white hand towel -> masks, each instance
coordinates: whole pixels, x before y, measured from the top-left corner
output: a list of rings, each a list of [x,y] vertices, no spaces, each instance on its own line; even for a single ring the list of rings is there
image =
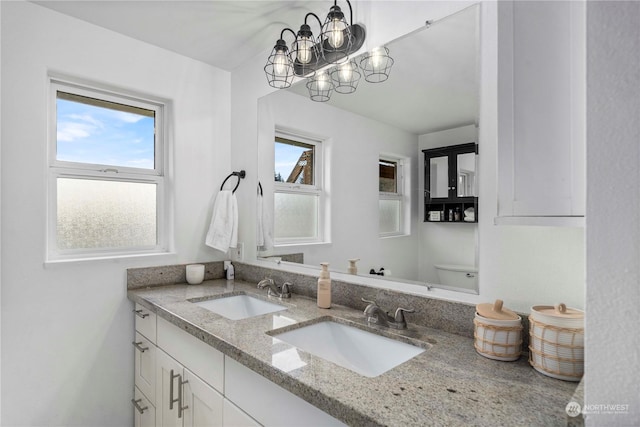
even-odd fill
[[[221,190],[218,194],[215,201],[211,220],[208,232],[205,241],[206,245],[226,253],[230,248],[235,248],[237,244],[237,231],[238,215],[237,200],[235,194],[230,190]]]
[[[257,199],[257,204],[256,208],[257,212],[257,245],[261,251],[265,251],[273,248],[273,230],[272,232],[273,223],[268,209],[264,209],[264,199],[262,195],[258,194]]]

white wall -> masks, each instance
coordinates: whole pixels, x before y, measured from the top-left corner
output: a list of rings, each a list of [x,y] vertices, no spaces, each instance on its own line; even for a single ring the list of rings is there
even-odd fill
[[[640,225],[639,221],[640,197],[640,64],[638,45],[640,38],[640,2],[587,2],[587,176],[587,287],[585,403],[589,405],[628,405],[625,410],[586,409],[592,414],[586,416],[586,426],[628,426],[640,424],[640,348],[637,343],[638,331],[637,313],[640,302]]]
[[[477,224],[444,224],[421,222],[419,227],[420,233],[419,241],[420,271],[420,280],[432,283],[439,283],[434,264],[453,264],[473,266],[478,266],[477,253]],[[421,156],[424,149],[436,148],[478,141],[475,124],[462,127],[420,135],[418,149]],[[420,189],[424,189],[424,176],[420,173],[419,182]],[[424,204],[420,204],[419,218],[424,219]]]
[[[265,209],[273,209],[273,186],[274,131],[276,127],[304,133],[325,140],[325,165],[329,171],[325,178],[330,206],[331,229],[330,244],[300,245],[276,248],[275,253],[305,252],[305,264],[318,266],[320,262],[329,262],[332,269],[346,272],[349,258],[360,258],[358,265],[361,272],[367,272],[372,268],[378,270],[383,267],[394,275],[408,279],[416,278],[418,269],[417,214],[417,136],[390,126],[292,93],[281,91],[259,99],[258,136],[259,173],[265,196]],[[378,235],[378,201],[379,197],[378,178],[378,160],[381,153],[409,158],[407,179],[412,183],[408,196],[411,200],[410,211],[410,235],[380,239]]]
[[[129,267],[224,259],[221,255],[203,245],[211,204],[211,198],[229,171],[230,158],[229,137],[230,74],[217,69],[26,2],[2,2],[2,99],[2,308],[2,425],[44,425],[123,426],[133,424],[133,411],[130,401],[133,394],[133,324],[132,305],[126,298],[125,269]],[[170,100],[173,107],[172,142],[174,146],[171,183],[175,196],[175,254],[156,257],[43,266],[45,243],[47,70],[63,73]]]

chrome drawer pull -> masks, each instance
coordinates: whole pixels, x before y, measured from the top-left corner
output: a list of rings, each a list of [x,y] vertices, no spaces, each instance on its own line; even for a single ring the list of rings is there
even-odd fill
[[[144,342],[132,342],[133,346],[141,352],[143,353],[144,352],[150,348],[147,347],[143,347],[142,344]]]
[[[169,409],[173,411],[173,405],[175,402],[179,402],[180,398],[176,399],[173,398],[174,384],[174,380],[175,378],[179,378],[182,376],[179,374],[174,374],[174,369],[170,370],[170,380],[169,401]]]
[[[178,418],[182,418],[183,414],[183,411],[189,408],[189,406],[187,405],[183,406],[183,398],[184,400],[183,391],[183,386],[188,383],[188,380],[182,381],[182,377],[180,374],[178,382],[179,386],[178,397]]]
[[[141,407],[139,403],[142,402],[142,399],[136,399],[138,400],[132,399],[131,401],[134,406],[138,411],[141,414],[143,414],[146,409],[147,411],[148,407],[149,406]]]
[[[133,311],[135,314],[143,319],[144,319],[149,316],[149,313],[144,313],[142,309],[138,310],[133,310]]]

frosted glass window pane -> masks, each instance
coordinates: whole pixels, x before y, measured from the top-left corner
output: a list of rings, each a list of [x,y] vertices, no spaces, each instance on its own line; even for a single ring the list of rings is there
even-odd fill
[[[59,250],[80,249],[109,249],[156,246],[157,240],[156,197],[157,184],[91,180],[87,179],[57,178],[57,245]]]
[[[274,236],[278,239],[295,238],[314,239],[318,238],[318,196],[305,194],[274,193]]]
[[[392,200],[384,199],[379,201],[379,233],[396,233],[400,231],[401,200]]]

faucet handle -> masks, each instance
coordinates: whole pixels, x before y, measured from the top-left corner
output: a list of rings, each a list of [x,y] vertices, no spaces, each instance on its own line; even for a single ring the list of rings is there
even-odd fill
[[[368,303],[368,304],[372,304],[377,306],[377,303],[375,301],[371,301],[364,298],[361,298],[362,301]]]
[[[400,307],[396,309],[394,318],[395,322],[406,322],[404,317],[404,313],[413,313],[416,311],[413,309],[408,309]]]

